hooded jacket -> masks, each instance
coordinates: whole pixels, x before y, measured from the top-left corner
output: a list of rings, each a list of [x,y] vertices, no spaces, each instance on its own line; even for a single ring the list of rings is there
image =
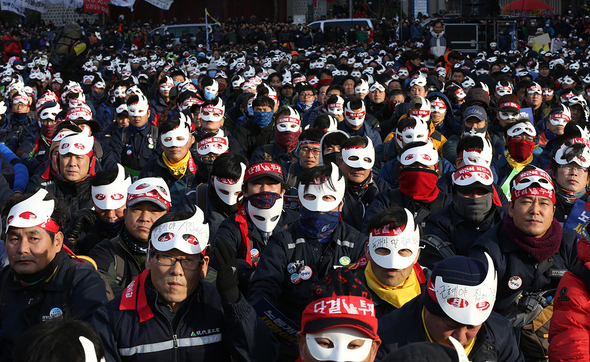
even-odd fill
[[[429,53],[437,57],[443,56],[448,51],[452,48],[451,41],[448,35],[444,31],[444,30],[437,34],[432,29],[427,36],[424,42],[424,53]]]

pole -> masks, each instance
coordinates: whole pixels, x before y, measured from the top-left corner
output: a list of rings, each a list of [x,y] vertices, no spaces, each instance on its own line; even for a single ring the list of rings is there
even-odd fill
[[[211,50],[210,49],[209,40],[208,23],[208,17],[206,7],[205,10],[205,20],[206,28],[205,26],[206,38],[206,43],[207,51]]]
[[[349,0],[349,18],[353,19],[353,5],[352,0]]]

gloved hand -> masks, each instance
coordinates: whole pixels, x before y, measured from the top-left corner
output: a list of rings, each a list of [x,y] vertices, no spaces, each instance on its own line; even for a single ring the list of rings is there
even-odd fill
[[[234,251],[226,240],[222,236],[218,236],[215,242],[215,247],[213,250],[214,256],[218,264],[217,273],[218,271],[216,282],[218,291],[220,294],[223,300],[229,303],[234,303],[238,301],[240,294],[238,287],[238,264],[236,260]]]
[[[78,238],[82,233],[87,225],[93,225],[95,222],[97,217],[95,212],[89,209],[82,209],[75,212],[70,223],[67,224],[64,231],[64,235],[67,239],[74,240]]]

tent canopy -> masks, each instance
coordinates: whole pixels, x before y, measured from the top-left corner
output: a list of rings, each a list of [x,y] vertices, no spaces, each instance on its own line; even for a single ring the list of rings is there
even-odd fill
[[[547,10],[551,11],[555,10],[552,7],[540,0],[517,0],[503,7],[503,9],[521,11]]]

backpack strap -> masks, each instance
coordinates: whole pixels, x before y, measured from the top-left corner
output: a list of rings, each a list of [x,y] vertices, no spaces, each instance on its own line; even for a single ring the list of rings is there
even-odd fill
[[[441,238],[435,235],[426,235],[420,239],[420,242],[436,250],[440,256],[441,256],[445,259],[452,257],[456,255],[454,251],[450,247],[448,242],[444,242]]]
[[[126,255],[124,250],[118,242],[122,239],[118,236],[110,240],[112,246],[115,253],[115,260],[116,280],[117,284],[121,283],[125,276],[125,260],[119,255],[121,254]]]
[[[127,127],[124,127],[121,134],[121,138],[123,145],[124,147],[127,141],[128,137],[128,135],[129,131]]]
[[[263,147],[263,149],[265,161],[273,161],[272,152],[272,144],[265,144]]]
[[[9,288],[5,287],[8,279],[8,275],[10,274],[8,267],[3,274],[2,277],[1,285],[2,289],[0,292],[0,305],[4,306],[4,305],[8,299],[10,292]]]
[[[207,197],[207,183],[203,183],[197,186],[197,206],[203,211],[204,215],[204,219],[207,220],[208,218]]]

